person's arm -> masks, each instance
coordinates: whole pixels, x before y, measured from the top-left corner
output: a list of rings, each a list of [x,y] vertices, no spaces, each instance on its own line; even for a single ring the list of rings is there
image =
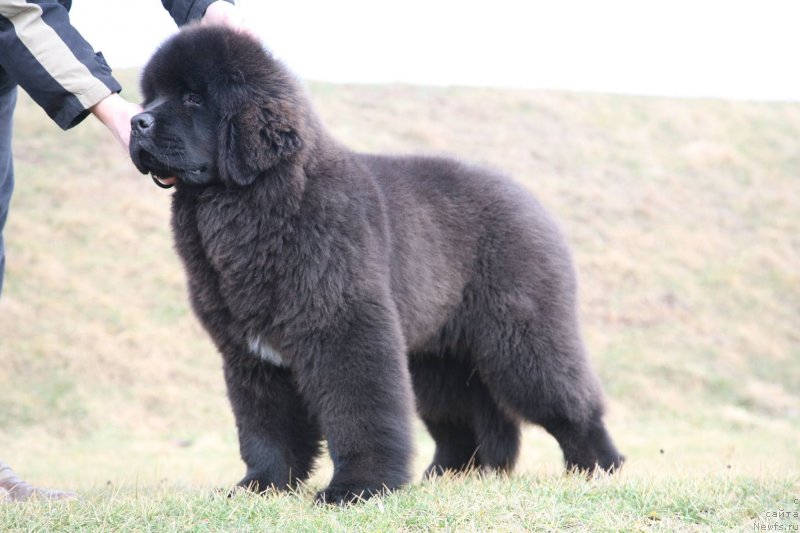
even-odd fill
[[[101,54],[95,53],[93,49],[70,23],[67,10],[56,0],[0,0],[0,65],[47,113],[63,129],[68,129],[78,124],[90,113],[90,109],[111,95],[120,91],[121,87],[111,74],[111,70]]]

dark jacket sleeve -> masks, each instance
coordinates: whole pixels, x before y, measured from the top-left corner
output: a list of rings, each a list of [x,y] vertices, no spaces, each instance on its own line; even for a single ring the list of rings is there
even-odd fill
[[[209,5],[216,0],[162,0],[163,7],[168,11],[178,26],[181,26],[189,22],[201,19]],[[234,4],[235,0],[224,0],[230,3]]]
[[[61,128],[68,129],[82,121],[88,114],[91,107],[109,95],[122,89],[119,84],[112,76],[111,70],[101,54],[94,51],[92,47],[70,24],[67,8],[68,2],[61,3],[55,0],[0,0],[0,65],[4,71],[4,75],[20,85],[47,113]]]

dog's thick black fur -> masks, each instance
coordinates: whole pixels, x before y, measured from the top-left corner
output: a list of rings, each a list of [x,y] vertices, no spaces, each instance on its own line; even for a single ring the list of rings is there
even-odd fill
[[[172,223],[177,249],[185,264],[193,308],[220,351],[247,472],[239,484],[257,491],[290,487],[308,477],[325,438],[335,469],[330,485],[317,495],[321,502],[345,502],[399,487],[410,480],[414,406],[437,443],[429,474],[478,467],[509,471],[518,457],[521,421],[539,423],[559,441],[568,468],[614,470],[623,462],[604,427],[601,387],[586,358],[576,317],[576,287],[570,254],[557,225],[534,198],[504,175],[446,158],[367,155],[348,150],[328,134],[293,76],[251,37],[221,28],[192,27],[167,40],[145,68],[142,81],[145,111],[133,119],[131,155],[140,171],[179,178],[173,198]]]

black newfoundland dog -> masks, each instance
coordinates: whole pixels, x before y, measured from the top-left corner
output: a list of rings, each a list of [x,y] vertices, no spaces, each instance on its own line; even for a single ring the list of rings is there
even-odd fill
[[[530,194],[502,174],[446,158],[360,154],[345,148],[326,131],[296,79],[252,37],[222,27],[188,27],[165,43],[145,67],[142,82],[145,111],[132,120],[131,156],[139,170],[157,177],[177,177],[171,217],[177,249],[185,264],[193,308],[223,356],[225,377],[247,472],[239,485],[258,491],[290,487],[307,478],[325,439],[334,464],[333,479],[316,497],[323,502],[348,502],[409,483],[415,407],[437,444],[428,475],[479,467],[509,472],[518,456],[522,420],[540,424],[560,442],[568,468],[614,470],[623,462],[604,426],[601,387],[587,360],[576,316],[576,285],[569,250],[554,220]]]

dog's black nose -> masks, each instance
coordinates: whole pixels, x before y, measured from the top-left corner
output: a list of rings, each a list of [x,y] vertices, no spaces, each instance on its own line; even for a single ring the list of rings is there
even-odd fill
[[[131,121],[131,125],[132,131],[139,133],[144,133],[154,125],[155,119],[151,113],[147,112],[143,112],[132,117]]]

